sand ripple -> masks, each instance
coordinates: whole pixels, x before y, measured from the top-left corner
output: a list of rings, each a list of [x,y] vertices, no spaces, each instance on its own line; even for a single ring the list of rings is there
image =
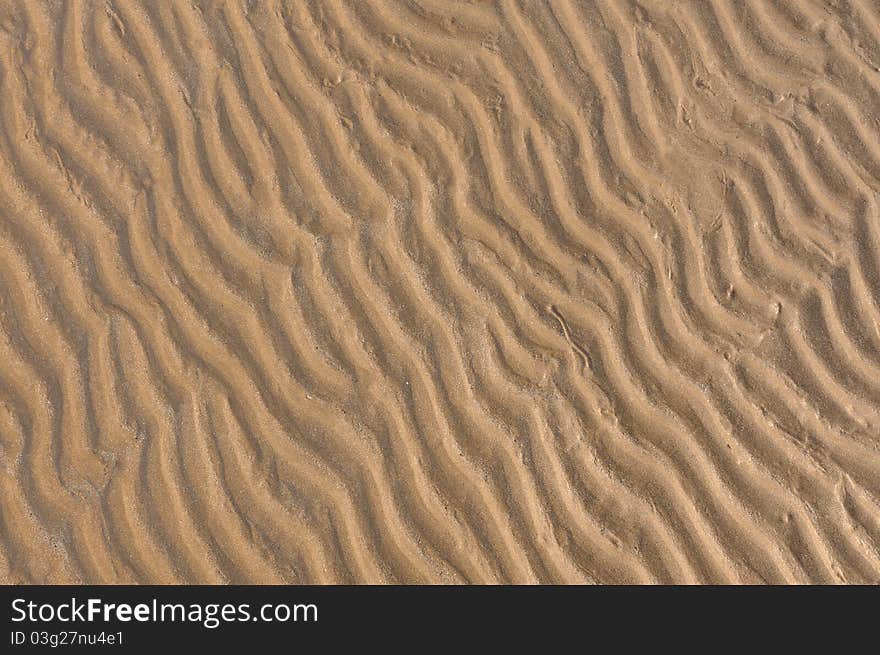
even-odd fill
[[[422,0],[0,2],[0,582],[735,583],[880,582],[880,11],[875,3],[765,0],[481,2]]]

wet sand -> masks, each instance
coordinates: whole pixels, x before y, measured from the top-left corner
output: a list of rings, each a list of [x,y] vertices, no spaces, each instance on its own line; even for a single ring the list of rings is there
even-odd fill
[[[438,0],[0,2],[0,583],[880,583],[880,8],[875,1],[659,0],[446,2]]]

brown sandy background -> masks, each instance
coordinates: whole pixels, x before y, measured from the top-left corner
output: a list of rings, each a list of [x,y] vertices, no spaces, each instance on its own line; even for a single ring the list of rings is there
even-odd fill
[[[880,5],[874,1],[660,0],[446,2],[441,0],[327,0],[316,2],[1,0],[0,25],[0,582],[234,582],[544,582],[880,582]]]

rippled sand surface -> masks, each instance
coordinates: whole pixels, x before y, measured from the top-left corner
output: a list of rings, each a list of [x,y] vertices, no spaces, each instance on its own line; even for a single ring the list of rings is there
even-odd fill
[[[645,0],[449,2],[441,0],[207,1],[0,1],[0,581],[7,583],[228,583],[878,583],[880,576],[880,9],[878,2],[799,0]]]

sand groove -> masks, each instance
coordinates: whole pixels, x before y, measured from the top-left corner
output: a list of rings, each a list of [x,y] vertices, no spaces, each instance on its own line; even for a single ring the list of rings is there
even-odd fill
[[[0,582],[740,583],[880,582],[880,9],[869,1],[598,0],[593,2],[382,0],[153,2],[0,0]]]

